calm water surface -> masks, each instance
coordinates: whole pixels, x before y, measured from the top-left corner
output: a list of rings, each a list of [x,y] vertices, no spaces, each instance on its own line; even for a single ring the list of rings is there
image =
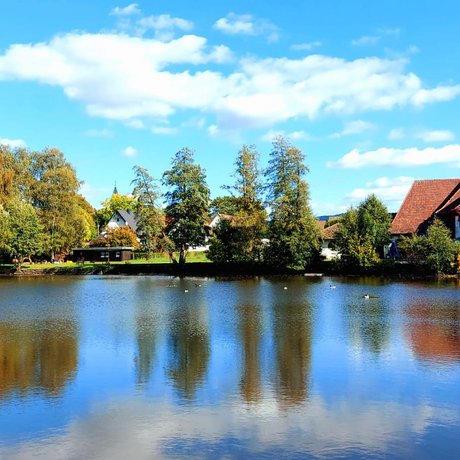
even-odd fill
[[[41,459],[282,458],[459,458],[460,420],[460,287],[456,282],[438,284],[390,282],[323,278],[255,279],[245,280],[177,279],[165,277],[92,277],[0,279],[0,459]]]

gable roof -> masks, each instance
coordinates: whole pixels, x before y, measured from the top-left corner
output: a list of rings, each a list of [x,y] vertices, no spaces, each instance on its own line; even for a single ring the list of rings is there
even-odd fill
[[[460,179],[437,179],[435,180],[416,180],[406,196],[392,224],[391,231],[392,234],[410,234],[419,232],[424,230],[424,226],[437,212],[442,210],[446,205],[456,203],[456,197],[460,199]]]
[[[323,240],[334,240],[336,236],[337,232],[339,228],[340,222],[336,223],[323,229],[321,233],[322,233],[322,236]]]
[[[130,228],[135,232],[137,232],[138,227],[137,216],[133,211],[127,210],[117,210],[116,213],[118,213]]]

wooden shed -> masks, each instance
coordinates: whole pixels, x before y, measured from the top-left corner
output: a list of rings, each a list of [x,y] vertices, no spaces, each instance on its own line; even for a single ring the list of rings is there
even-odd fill
[[[75,248],[72,250],[73,254],[72,259],[75,262],[81,262],[85,261],[94,262],[104,262],[127,261],[131,260],[133,256],[133,247],[86,247],[84,248]]]

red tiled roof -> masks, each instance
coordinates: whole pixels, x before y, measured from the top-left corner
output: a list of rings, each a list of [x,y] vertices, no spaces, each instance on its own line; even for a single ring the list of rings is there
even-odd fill
[[[322,230],[322,238],[325,240],[334,240],[336,236],[337,231],[339,227],[340,223],[336,223]]]
[[[439,179],[435,180],[418,180],[414,182],[392,224],[391,234],[408,234],[415,233],[419,230],[420,226],[428,220],[438,211],[445,207],[446,203],[451,203],[453,198],[458,195],[460,186],[460,179]]]
[[[449,200],[439,209],[437,210],[437,214],[444,212],[448,212],[456,208],[460,205],[460,187],[455,191],[457,192],[453,193]]]

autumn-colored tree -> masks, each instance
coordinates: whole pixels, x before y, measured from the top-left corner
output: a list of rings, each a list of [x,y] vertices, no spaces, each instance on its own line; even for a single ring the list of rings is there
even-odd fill
[[[123,227],[108,228],[106,232],[100,235],[95,239],[90,242],[90,247],[131,247],[135,250],[138,250],[140,246],[135,232],[131,228],[127,226],[121,226]]]
[[[53,260],[56,253],[68,253],[72,247],[81,245],[88,235],[87,206],[82,207],[83,197],[77,193],[80,185],[74,169],[66,160],[62,152],[55,148],[31,153],[30,171],[32,178],[28,194],[44,228],[44,250]]]

